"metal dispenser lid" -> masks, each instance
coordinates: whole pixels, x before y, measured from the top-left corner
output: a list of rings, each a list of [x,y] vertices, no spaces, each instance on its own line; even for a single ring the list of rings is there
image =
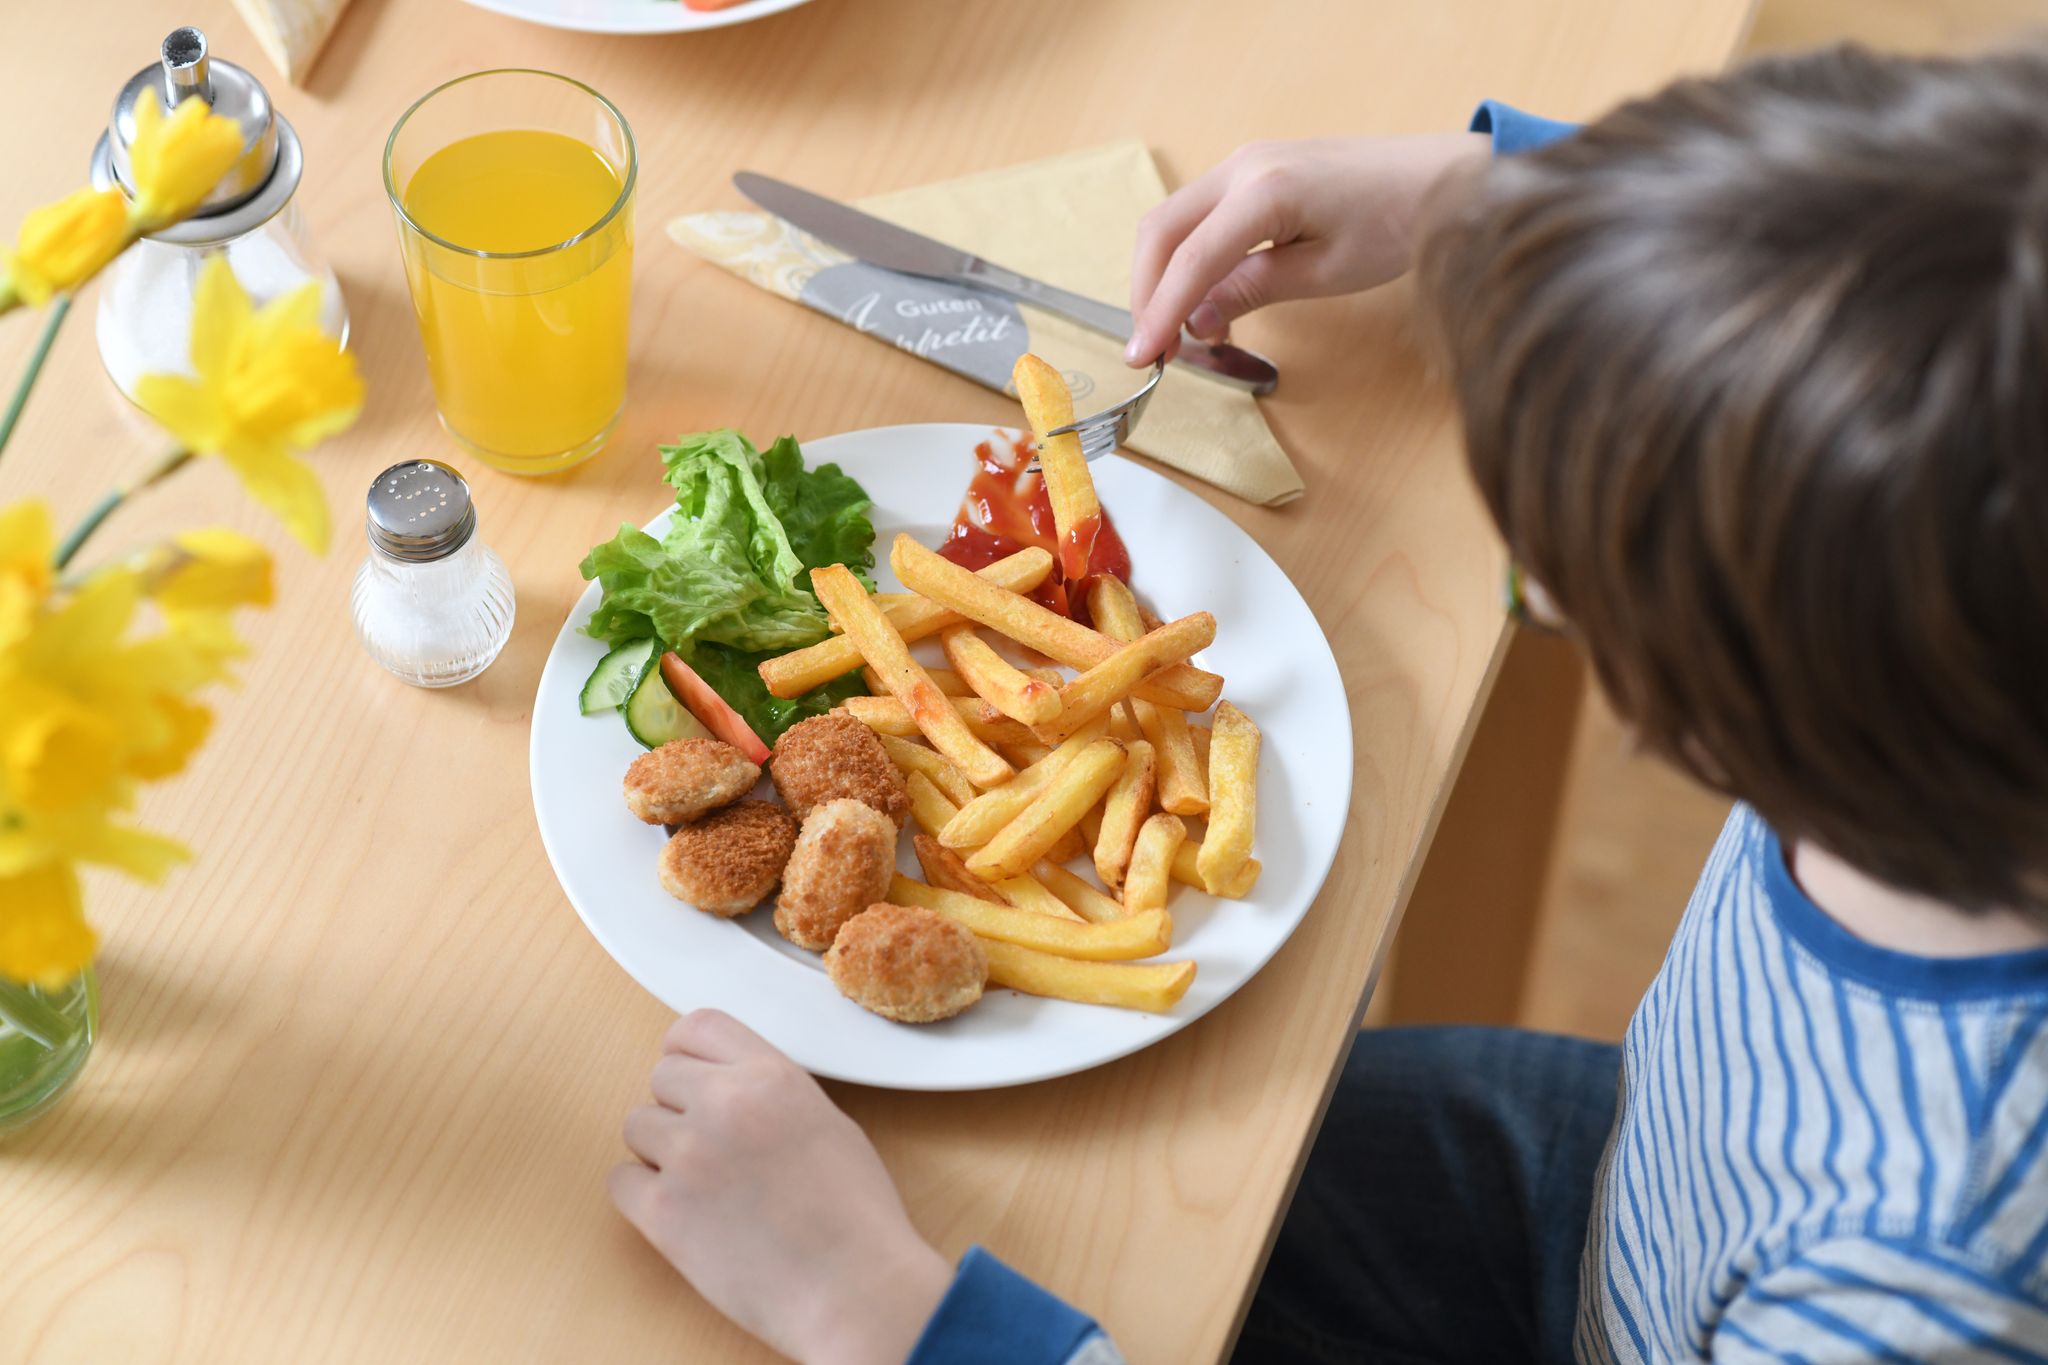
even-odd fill
[[[391,558],[409,563],[423,563],[445,558],[462,548],[475,535],[476,519],[467,483],[453,467],[437,461],[422,459],[397,463],[376,476],[367,495],[367,536],[373,548]]]
[[[303,167],[302,148],[289,123],[275,112],[265,87],[245,68],[212,56],[202,30],[188,26],[173,30],[162,42],[159,61],[133,75],[117,96],[107,130],[96,146],[92,163],[93,184],[104,189],[117,183],[131,196],[136,192],[129,157],[136,130],[135,110],[144,90],[154,89],[166,115],[183,99],[203,99],[216,114],[236,120],[244,134],[243,154],[190,219],[151,235],[158,240],[199,246],[228,240],[258,227],[284,206],[298,186]]]

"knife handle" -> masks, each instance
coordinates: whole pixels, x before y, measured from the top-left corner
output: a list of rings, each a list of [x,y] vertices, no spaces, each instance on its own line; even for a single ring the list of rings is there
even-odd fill
[[[959,279],[1045,309],[1120,342],[1129,340],[1134,322],[1128,311],[1024,276],[976,258]],[[1183,333],[1181,348],[1175,361],[1201,370],[1259,395],[1271,392],[1278,382],[1278,369],[1266,358],[1230,344],[1210,345]]]

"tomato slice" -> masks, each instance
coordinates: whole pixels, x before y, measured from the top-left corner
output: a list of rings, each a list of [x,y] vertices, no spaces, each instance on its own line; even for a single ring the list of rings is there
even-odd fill
[[[736,711],[680,657],[672,652],[664,652],[660,661],[663,678],[670,688],[696,718],[716,737],[738,749],[753,763],[762,764],[769,760],[771,751]]]

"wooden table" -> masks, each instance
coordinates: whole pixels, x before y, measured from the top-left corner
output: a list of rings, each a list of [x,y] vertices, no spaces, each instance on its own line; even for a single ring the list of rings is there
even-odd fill
[[[202,854],[157,892],[93,878],[92,911],[105,936],[103,1039],[84,1079],[56,1115],[0,1146],[0,1358],[9,1361],[749,1361],[765,1354],[701,1303],[607,1206],[602,1183],[668,1017],[585,933],[549,873],[526,795],[527,716],[544,655],[580,585],[580,551],[649,508],[649,448],[666,434],[724,424],[806,437],[904,420],[1014,421],[1010,403],[690,259],[660,232],[677,212],[739,204],[724,178],[742,164],[850,196],[1137,135],[1177,183],[1253,136],[1454,128],[1486,94],[1568,117],[1727,57],[1744,29],[1747,0],[1398,0],[1246,5],[1240,0],[1066,0],[938,5],[928,0],[828,0],[755,25],[675,39],[604,39],[534,28],[444,0],[357,0],[304,92],[276,81],[225,0],[188,0],[176,16],[206,27],[219,54],[258,68],[308,147],[302,209],[346,288],[371,401],[358,428],[317,455],[342,534],[324,562],[289,545],[214,466],[195,471],[110,523],[103,545],[206,519],[249,528],[280,545],[281,605],[250,624],[256,650],[209,746],[187,776],[150,794],[142,814]],[[1288,375],[1266,410],[1310,486],[1292,508],[1259,510],[1197,487],[1264,543],[1298,583],[1333,642],[1352,698],[1357,780],[1348,838],[1319,904],[1270,968],[1212,1016],[1143,1055],[1067,1080],[972,1096],[834,1090],[880,1145],[922,1229],[950,1253],[976,1240],[1102,1317],[1134,1362],[1210,1361],[1227,1351],[1502,649],[1497,552],[1464,482],[1450,418],[1416,351],[1403,287],[1361,299],[1279,308],[1241,330]],[[503,64],[556,68],[611,94],[635,124],[642,152],[632,400],[612,453],[546,484],[478,474],[482,525],[518,583],[519,626],[505,655],[477,684],[440,694],[402,687],[359,653],[345,610],[362,491],[371,473],[406,454],[453,455],[437,429],[377,167],[385,133],[410,98],[458,72]],[[92,141],[124,77],[150,60],[171,18],[146,0],[28,6],[15,15],[0,111],[12,133],[0,221],[82,182]],[[102,377],[84,307],[66,331],[0,477],[0,498],[42,493],[65,523],[156,445]],[[34,324],[0,326],[0,374],[16,373]]]

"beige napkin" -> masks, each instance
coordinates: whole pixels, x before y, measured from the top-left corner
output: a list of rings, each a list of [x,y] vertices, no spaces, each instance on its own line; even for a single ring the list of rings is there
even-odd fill
[[[350,0],[232,0],[236,9],[241,13],[261,49],[293,85],[301,84]]]
[[[1079,412],[1097,411],[1135,389],[1143,375],[1124,366],[1117,342],[1027,305],[986,304],[984,298],[937,282],[908,280],[849,263],[846,255],[768,214],[699,213],[672,221],[668,230],[677,243],[772,292],[792,298],[982,383],[1008,391],[1009,363],[1026,349],[1041,355],[1067,375]],[[1130,141],[855,201],[862,210],[1068,290],[1121,305],[1127,297],[1130,250],[1141,214],[1166,196],[1163,182],[1145,145]],[[1279,504],[1302,494],[1303,483],[1248,392],[1181,366],[1170,366],[1128,447],[1257,504]]]

